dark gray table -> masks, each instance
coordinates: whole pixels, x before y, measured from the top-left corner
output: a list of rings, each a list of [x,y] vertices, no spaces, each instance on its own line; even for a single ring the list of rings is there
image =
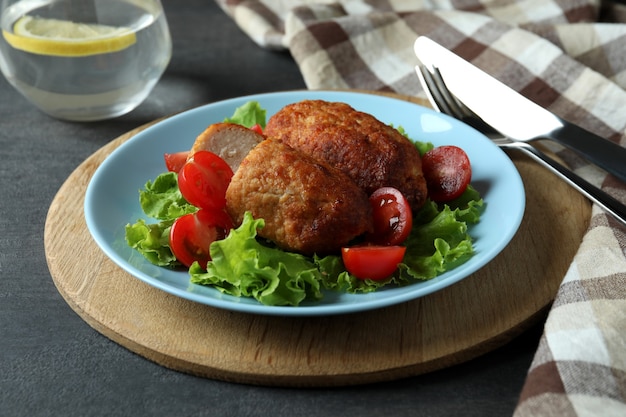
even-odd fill
[[[540,324],[507,345],[473,361],[426,375],[377,385],[326,389],[288,389],[248,386],[204,379],[165,369],[125,349],[95,331],[74,313],[57,292],[46,265],[43,241],[44,223],[48,208],[56,192],[68,176],[84,159],[114,138],[153,119],[217,100],[254,93],[306,88],[297,68],[289,54],[266,51],[253,44],[211,0],[164,0],[174,44],[174,53],[169,69],[148,100],[132,113],[112,121],[83,124],[58,121],[38,112],[11,88],[3,77],[0,81],[0,416],[135,416],[139,415],[186,416],[402,416],[417,415],[440,416],[504,416],[512,414],[541,333]]]

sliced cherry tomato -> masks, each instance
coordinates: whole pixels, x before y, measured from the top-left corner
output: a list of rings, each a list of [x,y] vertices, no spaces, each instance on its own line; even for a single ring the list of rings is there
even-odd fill
[[[175,153],[169,154],[164,154],[164,159],[166,167],[168,171],[178,173],[187,160],[189,152],[187,151],[183,151]]]
[[[399,263],[401,263],[406,251],[406,247],[400,246],[356,246],[342,248],[342,257],[344,265],[349,272],[360,279],[365,279],[380,280],[388,277],[394,273]]]
[[[179,189],[186,200],[193,205],[200,208],[211,209],[224,209],[226,202],[225,194],[233,174],[233,172],[229,165],[221,158],[217,155],[208,151],[198,151],[193,154],[180,170],[178,174]]]
[[[429,196],[434,202],[445,202],[450,201],[460,196],[466,189],[470,182],[472,173],[469,158],[463,149],[455,146],[441,146],[432,149],[424,154],[422,158],[422,168],[427,184]]]
[[[209,250],[210,244],[214,241],[223,239],[233,227],[232,221],[226,212],[222,210],[211,210],[201,209],[194,213],[185,215],[178,218],[173,224],[170,231],[170,247],[177,260],[188,267],[195,261],[199,262],[202,268],[206,268],[206,264],[211,259]]]
[[[411,231],[412,225],[412,213],[410,205],[402,193],[398,190],[392,187],[383,187],[378,189],[370,196],[369,200],[373,210],[374,231],[368,238],[369,241],[379,245],[398,245],[405,241]]]
[[[258,124],[256,124],[250,128],[252,130],[262,135],[264,134],[263,129],[260,124],[256,123]]]

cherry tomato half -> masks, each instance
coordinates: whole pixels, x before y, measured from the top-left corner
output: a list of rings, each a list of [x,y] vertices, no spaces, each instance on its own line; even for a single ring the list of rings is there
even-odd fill
[[[233,174],[233,172],[229,165],[221,158],[217,155],[208,151],[198,151],[193,154],[180,170],[178,174],[178,178],[179,188],[184,198],[193,205],[200,208],[211,209],[224,209],[226,202],[225,194]]]
[[[406,247],[400,246],[356,246],[342,248],[342,259],[347,271],[360,279],[365,279],[380,280],[388,277],[394,273],[399,263],[401,263],[406,251]]]
[[[422,168],[427,184],[429,196],[434,202],[443,202],[450,201],[460,196],[466,189],[471,179],[471,167],[469,159],[464,150],[455,146],[441,146],[432,149],[424,154],[422,158]]]
[[[187,160],[189,152],[187,151],[183,151],[170,154],[164,154],[164,159],[166,167],[168,171],[178,173]]]
[[[264,135],[263,129],[260,124],[259,125],[258,123],[251,127],[250,128],[250,129],[256,132],[261,135]]]
[[[199,262],[202,268],[206,268],[206,264],[211,259],[209,251],[210,244],[214,241],[223,239],[233,227],[232,221],[226,212],[222,210],[211,210],[201,209],[194,213],[185,215],[178,218],[173,224],[170,231],[170,247],[177,260],[188,267],[195,261]]]
[[[412,213],[410,205],[402,193],[398,190],[392,187],[383,187],[378,189],[370,196],[369,200],[373,210],[374,231],[368,238],[369,241],[379,245],[398,245],[405,241],[411,231],[412,225]]]

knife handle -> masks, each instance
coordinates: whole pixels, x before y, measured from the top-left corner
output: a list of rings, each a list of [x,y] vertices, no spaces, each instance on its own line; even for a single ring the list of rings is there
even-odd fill
[[[626,227],[626,206],[599,188],[584,179],[566,167],[531,145],[523,142],[507,142],[499,145],[500,147],[514,149],[518,149],[524,152],[567,182],[567,183],[597,204],[606,211],[611,214]]]
[[[562,120],[563,127],[552,132],[548,137],[578,153],[593,163],[626,183],[626,148],[620,146],[610,141],[600,137],[580,127]]]

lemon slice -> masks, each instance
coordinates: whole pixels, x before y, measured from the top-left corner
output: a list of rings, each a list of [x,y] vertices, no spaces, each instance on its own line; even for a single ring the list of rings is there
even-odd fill
[[[36,54],[69,57],[86,56],[107,53],[123,50],[136,42],[136,35],[129,28],[95,24],[76,23],[69,21],[28,16],[23,16],[14,25],[12,34],[3,30],[3,35],[7,42],[14,48]]]

